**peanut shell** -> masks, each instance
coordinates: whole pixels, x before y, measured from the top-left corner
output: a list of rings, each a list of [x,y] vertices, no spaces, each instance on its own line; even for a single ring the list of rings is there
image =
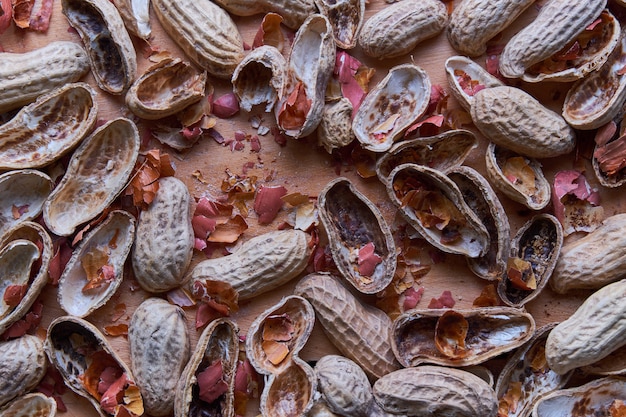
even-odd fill
[[[356,138],[352,129],[352,120],[353,106],[349,99],[343,97],[335,102],[327,102],[324,106],[321,119],[317,129],[318,144],[324,147],[330,155],[335,150],[348,145]]]
[[[47,364],[42,342],[38,337],[26,334],[18,338],[0,342],[0,407],[4,405],[13,399],[22,395],[35,388],[43,378],[46,372]]]
[[[0,236],[6,231],[19,223],[37,218],[41,212],[45,201],[53,188],[53,183],[50,177],[46,174],[37,170],[26,169],[20,170],[10,171],[0,175]],[[14,207],[21,209],[17,218],[14,214]]]
[[[145,40],[149,40],[152,33],[150,21],[150,16],[149,12],[150,4],[150,0],[113,0],[113,3],[118,10],[128,32]]]
[[[462,56],[451,56],[446,60],[444,65],[446,73],[446,78],[450,87],[450,90],[453,96],[465,110],[469,112],[474,99],[474,94],[481,88],[487,88],[505,85],[502,81],[491,74],[477,63],[468,57]],[[471,2],[474,0],[465,0]],[[492,3],[488,2],[485,5]]]
[[[333,29],[334,38],[336,43],[339,48],[346,50],[352,49],[356,46],[359,35],[364,22],[366,4],[366,0],[314,0],[320,12],[326,16],[329,20]]]
[[[310,15],[316,12],[316,6],[314,0],[216,0],[216,3],[232,14],[238,16],[250,16],[258,14],[265,14],[269,12],[275,12],[280,14],[284,18],[283,23],[291,29],[297,30]]]
[[[45,394],[37,392],[26,394],[15,399],[9,403],[4,407],[0,408],[0,417],[55,417],[57,409],[57,404],[54,398],[46,396]]]

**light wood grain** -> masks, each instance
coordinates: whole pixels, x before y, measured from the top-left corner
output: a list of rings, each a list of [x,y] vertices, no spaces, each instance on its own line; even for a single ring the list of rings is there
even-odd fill
[[[326,183],[337,176],[335,160],[318,146],[314,137],[288,141],[285,147],[278,146],[271,134],[261,138],[262,150],[257,154],[251,152],[247,146],[244,151],[234,152],[208,138],[201,139],[189,152],[178,154],[170,149],[169,153],[175,156],[176,176],[185,182],[196,199],[204,196],[221,197],[220,185],[227,169],[236,174],[241,173],[245,163],[251,161],[256,165],[247,175],[257,175],[261,184],[285,186],[289,192],[296,192],[316,196]],[[421,281],[425,292],[420,306],[425,306],[431,298],[439,296],[443,290],[451,290],[459,308],[469,308],[486,283],[470,273],[463,258],[448,255],[443,263],[434,264],[432,269]],[[371,86],[385,76],[389,68],[401,63],[414,62],[426,70],[434,84],[439,84],[448,89],[443,67],[446,58],[456,54],[448,44],[445,33],[421,44],[408,56],[392,60],[380,61],[365,57],[358,47],[350,52],[368,66],[377,69]],[[5,51],[24,52],[44,45],[53,40],[63,39],[80,42],[78,35],[71,30],[61,11],[60,0],[56,0],[49,30],[45,35],[12,28],[0,36],[0,44]],[[579,305],[588,293],[583,292],[565,296],[556,295],[547,288],[542,295],[527,305],[539,325],[564,319]],[[148,295],[135,284],[126,280],[111,301],[87,318],[101,328],[110,323],[110,317],[116,304],[124,303],[128,309],[120,322],[127,322],[135,308]],[[353,166],[341,166],[340,174],[352,180],[356,187],[378,205],[388,222],[393,222],[396,213],[383,187],[375,178],[365,180],[359,177]],[[275,291],[245,303],[233,317],[244,335],[256,316],[291,292],[295,281]],[[338,353],[325,336],[318,324],[300,356],[312,362],[325,354]],[[112,97],[98,89],[99,118],[105,120],[121,115],[130,115],[121,97]],[[557,111],[560,107],[567,85],[525,86],[547,105]],[[62,397],[68,408],[67,417],[96,417],[97,413],[86,400],[68,392]],[[231,137],[236,130],[255,133],[248,120],[251,114],[241,113],[232,119],[218,121],[216,128],[224,137]],[[500,195],[509,216],[512,234],[534,213]],[[53,318],[64,314],[56,299],[56,288],[48,286],[44,294],[44,319],[41,326],[45,329]],[[150,42],[153,47],[169,51],[174,55],[184,57],[162,29],[152,14],[153,37]],[[606,215],[622,212],[626,208],[618,190],[601,189],[601,196]],[[247,220],[250,227],[244,234],[242,240],[273,229],[288,215],[286,211],[281,212],[278,219],[268,226],[260,226],[252,211]],[[247,44],[252,44],[261,16],[245,18],[234,17]],[[547,178],[551,181],[556,170],[573,168],[574,160],[569,157],[543,161]],[[484,173],[484,155],[486,140],[480,136],[480,146],[471,153],[465,163]],[[110,342],[124,360],[128,361],[128,343],[124,337],[111,337]],[[152,64],[144,57],[146,45],[135,38],[140,74]],[[187,314],[193,349],[200,332],[194,329],[195,309],[188,309]],[[366,18],[385,6],[384,0],[369,0]],[[227,81],[211,80],[214,84],[217,96],[231,89]],[[520,20],[517,27],[530,20],[536,11],[532,7]],[[273,115],[256,112],[268,126],[273,125]],[[202,183],[191,175],[198,170],[209,183]],[[84,80],[95,86],[94,78],[89,74]],[[593,186],[599,187],[592,175],[587,175]],[[259,412],[252,407],[247,415],[254,416]],[[196,254],[193,263],[203,259],[204,255]],[[450,98],[450,107],[459,106]],[[147,126],[144,122],[138,122],[141,129]],[[154,140],[149,146],[157,147],[158,143]],[[506,32],[508,37],[515,27]]]

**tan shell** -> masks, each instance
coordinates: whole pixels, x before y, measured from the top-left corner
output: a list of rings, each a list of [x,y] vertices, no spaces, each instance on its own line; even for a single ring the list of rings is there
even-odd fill
[[[399,140],[406,129],[410,127],[426,110],[430,99],[431,89],[431,82],[429,76],[422,68],[412,64],[403,64],[391,68],[388,73],[364,98],[353,119],[352,128],[358,140],[365,149],[376,152],[384,152],[390,149],[395,141]]]
[[[520,203],[533,210],[539,210],[547,206],[550,201],[551,195],[550,185],[544,174],[540,164],[535,158],[527,158],[494,143],[490,143],[485,154],[487,177],[491,183],[498,190],[514,201]],[[530,167],[534,173],[534,186],[526,184],[517,179],[515,184],[509,180],[503,171],[504,164],[511,158],[523,158],[526,165]]]
[[[286,73],[287,63],[281,52],[275,46],[264,45],[250,51],[235,68],[231,80],[233,87],[233,91],[238,98],[240,106],[243,110],[250,112],[255,105],[265,104],[265,112],[271,112],[279,98],[283,96],[286,80]]]
[[[512,37],[507,43],[499,58],[499,68],[502,75],[508,78],[517,78],[522,77],[528,68],[560,51],[567,43],[571,41],[600,15],[607,3],[605,0],[581,0],[574,2],[567,0],[553,0],[544,5],[535,19]]]
[[[573,127],[577,129],[590,130],[601,127],[618,116],[626,99],[626,77],[618,73],[626,64],[626,31],[622,31],[621,39],[609,57],[606,63],[597,71],[588,75],[571,86],[567,93],[563,105],[562,114],[565,120]]]
[[[499,280],[505,269],[510,247],[510,229],[508,217],[494,190],[486,179],[474,169],[466,166],[458,166],[450,169],[447,174],[460,190],[466,203],[477,216],[486,229],[489,235],[489,245],[486,253],[482,256],[475,258],[466,258],[470,270],[479,277],[488,280]]]
[[[542,70],[543,61],[529,67],[521,78],[523,80],[531,83],[544,81],[563,82],[569,82],[581,79],[601,68],[605,63],[620,41],[621,33],[621,28],[619,22],[607,9],[600,14],[601,23],[596,26],[602,29],[599,38],[594,38],[588,43],[591,45],[587,50],[583,49],[580,56],[572,61],[568,61],[568,65],[566,69],[562,70]],[[554,65],[554,61],[546,60],[548,66]],[[592,23],[594,19],[588,22]]]
[[[120,14],[111,1],[107,0],[62,0],[62,10],[70,25],[79,33],[89,57],[92,73],[98,86],[103,90],[111,94],[117,95],[122,94],[129,88],[136,76],[137,68],[137,62],[135,49]]]
[[[7,243],[7,244],[0,248],[0,276],[2,276],[2,281],[0,281],[0,293],[4,295],[8,287],[15,285],[25,285],[28,287],[31,270],[40,256],[39,250],[36,244],[26,239],[17,239]],[[4,319],[12,313],[15,307],[7,303],[3,298],[0,302],[0,320]]]
[[[142,39],[147,40],[150,38],[152,32],[151,30],[150,17],[149,12],[150,0],[112,0],[120,15],[124,22],[126,28],[129,32]]]
[[[469,77],[472,82],[476,82],[477,86],[481,86],[488,88],[505,85],[502,81],[491,74],[477,63],[468,57],[462,56],[451,56],[446,60],[444,65],[446,73],[446,78],[450,87],[450,90],[453,96],[465,110],[469,112],[474,98],[472,94],[461,86],[459,77]],[[492,2],[484,2],[485,5]]]
[[[606,172],[595,153],[598,151],[599,147],[596,143],[591,159],[593,170],[596,178],[601,185],[608,188],[617,188],[626,183],[626,170],[622,168],[612,173]],[[608,140],[607,145],[611,146],[611,142],[616,141],[623,137],[626,132],[626,108],[624,101],[620,105],[621,107],[616,118],[615,122],[617,126],[617,132]],[[616,151],[610,153],[615,155],[608,160],[614,162],[620,161],[617,158],[620,154]]]
[[[390,284],[395,274],[397,253],[394,239],[390,228],[379,209],[345,177],[339,177],[329,182],[321,191],[318,196],[318,211],[321,222],[326,232],[333,259],[336,266],[346,280],[359,291],[366,294],[374,294],[381,291]],[[374,253],[380,259],[374,266],[371,274],[362,274],[360,266],[360,251],[370,243],[374,246]]]
[[[101,408],[99,398],[94,397],[85,387],[82,377],[93,362],[93,356],[97,354],[108,358],[112,366],[118,367],[126,376],[129,389],[136,386],[132,373],[129,367],[123,362],[104,336],[94,325],[83,319],[71,316],[61,316],[56,318],[50,323],[44,346],[45,352],[50,362],[60,373],[67,387],[77,394],[87,399],[92,405],[101,417],[108,417],[112,416]],[[139,417],[135,414],[128,412],[131,417]],[[143,415],[143,401],[141,400],[141,410]]]
[[[573,151],[576,141],[575,132],[560,115],[547,108],[532,96],[521,89],[509,86],[497,86],[478,91],[475,95],[470,111],[472,120],[478,129],[491,141],[499,145],[526,156],[533,158],[548,158],[563,155]]]
[[[622,411],[626,400],[626,378],[614,377],[607,377],[592,381],[580,386],[572,388],[557,390],[538,399],[533,408],[533,417],[569,417],[600,416],[604,415],[608,416],[617,415],[610,411],[612,406]]]
[[[535,0],[493,0],[489,1],[477,0],[463,0],[454,9],[450,17],[447,32],[448,41],[453,48],[462,54],[474,57],[482,55],[487,51],[487,43],[511,24],[529,7],[533,4]]]
[[[447,131],[431,137],[420,137],[401,141],[395,144],[386,152],[379,157],[376,163],[376,173],[379,179],[383,184],[388,185],[388,177],[392,170],[399,165],[406,163],[410,163],[427,166],[442,172],[446,172],[462,164],[466,158],[478,145],[478,141],[474,133],[468,130],[459,129]]]
[[[9,311],[4,311],[0,316],[0,335],[15,322],[23,317],[29,310],[48,282],[48,269],[53,253],[53,245],[51,237],[45,229],[37,223],[26,221],[16,225],[0,236],[0,250],[4,251],[6,246],[14,242],[20,242],[20,246],[27,248],[31,246],[22,244],[27,242],[43,249],[38,254],[37,270],[35,276],[29,280],[29,285],[26,293],[18,305]],[[9,283],[2,283],[0,292],[4,293],[4,285]],[[22,258],[21,262],[28,262]],[[24,278],[28,280],[30,275]],[[4,272],[2,275],[4,280]]]
[[[42,341],[36,336],[27,334],[18,338],[0,342],[0,368],[4,377],[0,379],[0,407],[12,400],[30,391],[37,386],[44,376],[46,372],[47,364]]]
[[[531,315],[519,309],[508,307],[479,307],[467,310],[437,309],[416,309],[405,312],[396,318],[393,323],[391,341],[394,354],[400,363],[406,367],[427,363],[458,367],[478,364],[519,347],[531,338],[535,331],[535,321]]]
[[[437,35],[443,31],[448,22],[448,15],[446,7],[442,2],[435,0],[404,0],[385,7],[366,20],[361,30],[358,41],[359,45],[367,55],[380,59],[387,59],[401,56],[409,53],[420,43]]]
[[[199,72],[188,63],[176,58],[166,58],[149,68],[132,84],[125,97],[126,104],[131,111],[140,118],[152,120],[166,117],[178,113],[190,105],[201,100],[205,96],[206,72]]]
[[[348,145],[356,138],[352,129],[352,123],[353,105],[349,99],[343,97],[336,101],[328,102],[324,105],[321,119],[317,129],[318,144],[324,147],[329,154],[332,154],[334,150]]]
[[[545,358],[545,342],[549,332],[557,323],[550,323],[539,328],[528,342],[518,348],[515,352],[506,362],[498,377],[495,390],[500,403],[500,412],[507,417],[529,417],[532,411],[532,407],[538,398],[552,391],[563,388],[570,378],[571,372],[564,375],[557,374],[548,367]],[[514,404],[509,404],[507,400],[513,400]],[[513,393],[519,392],[519,397]]]
[[[312,305],[305,299],[299,296],[293,295],[285,298],[259,315],[250,326],[246,340],[246,351],[247,357],[257,372],[268,376],[261,397],[260,410],[263,415],[280,417],[299,416],[304,414],[312,407],[315,393],[317,389],[317,379],[313,370],[305,361],[299,358],[298,354],[307,341],[312,331],[315,320],[315,312]],[[283,317],[290,322],[293,327],[293,331],[289,340],[285,342],[288,352],[286,356],[278,363],[272,363],[263,349],[265,326],[272,326],[271,318]]]
[[[485,227],[476,215],[466,203],[458,187],[444,174],[437,170],[414,164],[402,164],[393,169],[388,178],[387,191],[390,199],[408,223],[423,237],[431,244],[444,252],[463,255],[468,257],[475,258],[484,255],[488,249],[490,237]],[[423,223],[414,207],[404,203],[403,199],[407,196],[412,200],[416,198],[432,198],[430,197],[418,197],[420,191],[440,196],[447,205],[445,206],[453,221],[444,225],[441,229],[434,225],[430,226]],[[448,209],[450,204],[458,211],[456,213]]]
[[[30,393],[17,398],[12,401],[0,410],[0,417],[55,417],[57,410],[56,400],[41,393]]]
[[[61,307],[69,314],[81,318],[86,317],[105,304],[116,292],[123,279],[124,273],[124,266],[134,240],[136,222],[133,216],[124,211],[114,210],[97,227],[87,233],[73,252],[59,280],[58,289],[58,300]],[[113,280],[93,289],[83,290],[90,281],[85,270],[90,263],[91,258],[100,267],[99,261],[112,268],[114,276]],[[106,259],[101,259],[102,255]]]
[[[326,88],[333,71],[335,64],[336,48],[329,19],[320,14],[314,14],[309,16],[296,33],[288,61],[287,79],[284,92],[275,107],[275,115],[278,126],[286,135],[297,139],[312,134],[321,120]],[[299,116],[295,122],[290,120],[288,114],[287,100],[295,92],[301,82],[307,100],[311,100],[310,107],[303,120]]]
[[[493,389],[483,380],[471,373],[463,370],[446,367],[424,365],[417,367],[401,369],[384,376],[375,382],[373,386],[373,393],[376,400],[384,411],[394,415],[429,417],[449,416],[460,417],[497,417],[497,400]]]
[[[263,13],[273,12],[281,14],[284,24],[291,29],[297,30],[310,15],[316,13],[316,6],[314,0],[216,0],[215,2],[232,14],[236,16],[250,16]]]
[[[334,37],[337,47],[346,50],[351,49],[355,47],[364,21],[366,6],[366,0],[314,0],[320,12],[328,18],[333,30]]]
[[[138,156],[140,141],[137,128],[131,120],[117,117],[100,127],[81,143],[72,156],[65,174],[44,205],[43,214],[44,220],[49,229],[57,235],[66,236],[72,234],[78,226],[92,219],[102,212],[117,196],[124,188],[131,174]]]
[[[21,222],[32,220],[38,217],[42,210],[44,202],[52,190],[54,185],[52,181],[48,175],[40,171],[28,169],[22,170],[10,171],[0,175],[0,236],[6,231]],[[16,217],[13,209],[17,209],[20,214]],[[22,213],[20,209],[24,210]]]
[[[8,122],[0,126],[0,169],[17,169],[42,167],[55,161],[71,150],[92,130],[96,123],[98,107],[96,99],[96,92],[86,83],[75,83],[63,86],[39,97],[35,102],[23,108]]]
[[[360,300],[345,287],[338,278],[328,274],[315,273],[305,276],[296,286],[293,293],[307,299],[314,307],[317,319],[322,326],[324,332],[333,345],[345,356],[357,363],[372,379],[376,379],[390,372],[399,368],[391,348],[391,321],[385,312]]]
[[[239,352],[239,328],[234,322],[226,318],[220,318],[209,323],[202,333],[185,367],[176,387],[174,407],[174,416],[179,417],[188,417],[192,411],[206,408],[210,410],[219,409],[222,416],[234,416],[234,392],[235,376]],[[198,388],[196,375],[218,360],[221,360],[223,377],[228,386],[228,391],[217,400],[218,404],[208,404],[198,398]]]
[[[163,299],[153,297],[145,300],[134,310],[128,329],[128,338],[132,370],[144,401],[145,412],[153,416],[168,416],[174,412],[174,407],[176,387],[190,356],[190,343],[187,327],[185,313],[181,307],[174,305]]]
[[[153,10],[166,33],[170,36],[191,60],[210,74],[220,78],[230,78],[235,68],[244,57],[243,40],[235,23],[229,14],[219,6],[210,0],[151,0]]]
[[[521,307],[538,296],[548,283],[559,257],[563,241],[563,229],[561,223],[552,215],[545,213],[534,216],[520,228],[512,240],[510,257],[519,258],[530,263],[536,282],[536,289],[526,291],[513,285],[506,271],[498,284],[497,291],[504,304],[514,307]]]

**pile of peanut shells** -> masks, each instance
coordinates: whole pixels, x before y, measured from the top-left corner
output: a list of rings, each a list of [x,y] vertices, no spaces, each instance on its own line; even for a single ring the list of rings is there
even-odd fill
[[[13,28],[0,35],[0,189],[0,295],[0,417],[63,414],[56,402],[40,392],[53,367],[71,391],[63,395],[69,416],[435,416],[620,416],[626,414],[626,317],[625,243],[626,211],[619,193],[624,180],[622,149],[626,74],[625,36],[626,4],[616,0],[477,1],[402,0],[397,2],[366,1],[59,0],[54,5],[52,24],[45,36]],[[220,178],[244,165],[267,186],[279,184],[312,200],[315,221],[300,228],[297,208],[283,205],[277,218],[268,224],[255,221],[255,210],[249,210],[242,239],[210,257],[195,249],[193,212],[201,196],[225,200]],[[218,118],[212,128],[225,136],[252,129],[251,118],[277,130],[285,141],[262,135],[259,151],[236,151],[206,136],[183,150],[146,138],[152,126],[210,100],[209,94],[234,93],[239,111],[234,118]],[[427,309],[425,299],[392,314],[378,307],[381,294],[401,283],[407,259],[399,228],[431,258],[427,273],[414,282],[434,298],[445,289],[456,295],[453,305]],[[175,155],[176,174],[159,178],[154,201],[137,211],[124,209],[120,199],[150,145]],[[578,211],[585,228],[570,230],[556,211],[556,171],[580,170],[600,198],[605,213]],[[225,283],[238,295],[239,310],[194,328],[197,306],[176,306],[168,295],[179,289],[197,296]],[[365,69],[376,69],[355,109],[353,97],[334,87],[347,55],[357,57]],[[417,125],[430,115],[438,86],[451,96],[447,106],[467,119],[460,123],[445,122],[435,135],[421,135]],[[256,45],[261,19],[268,13],[280,14],[285,46]],[[48,281],[56,241],[63,237],[75,242],[56,286]],[[16,338],[10,335],[43,299],[43,319],[38,328]],[[370,157],[372,175],[366,176],[341,155],[346,150]],[[127,336],[105,335],[113,314],[128,324]],[[490,306],[471,303],[489,285],[495,290]],[[250,373],[240,374],[244,357]],[[247,379],[256,372],[258,387]]]

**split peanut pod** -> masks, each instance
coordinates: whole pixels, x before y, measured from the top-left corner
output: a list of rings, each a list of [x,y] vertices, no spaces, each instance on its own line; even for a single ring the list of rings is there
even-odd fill
[[[36,101],[24,107],[8,122],[0,126],[0,169],[10,169],[39,168],[54,162],[75,148],[90,132],[96,124],[98,107],[96,99],[96,92],[86,83],[75,83],[62,86],[38,97]]]
[[[460,53],[472,57],[483,55],[487,50],[487,43],[506,28],[510,26],[523,12],[533,4],[534,0],[495,0],[490,1],[474,0],[463,0],[454,9],[450,17],[447,29],[447,37],[451,46]]]
[[[598,17],[606,5],[607,1],[583,0],[572,3],[567,0],[556,0],[548,3],[543,7],[537,17],[528,25],[521,30],[508,41],[500,57],[499,64],[500,73],[507,78],[519,78],[523,76],[528,68],[550,57],[560,51]]]
[[[284,92],[275,107],[275,116],[278,127],[288,136],[296,139],[307,136],[315,130],[321,119],[327,85],[335,66],[336,48],[329,19],[320,14],[312,14],[302,25],[296,33],[287,64],[287,76]],[[303,98],[306,105],[302,105],[302,100],[293,101],[298,97]]]
[[[391,320],[382,310],[362,302],[358,299],[335,277],[331,275],[313,273],[306,276],[295,286],[294,293],[307,299],[314,307],[316,316],[328,338],[341,353],[358,364],[370,378],[376,379],[400,367],[395,358],[391,346]]]
[[[5,406],[0,408],[0,416],[5,417],[55,417],[57,410],[57,404],[54,398],[46,396],[45,394],[37,392],[26,394],[15,399]]]
[[[132,84],[125,97],[126,104],[131,111],[140,118],[152,120],[162,118],[176,114],[192,104],[201,100],[205,94],[206,72],[198,72],[190,64],[179,59],[165,58],[148,69]]]
[[[569,372],[563,375],[559,375],[548,367],[545,356],[545,343],[548,335],[557,323],[551,323],[538,329],[530,340],[518,348],[506,362],[498,378],[495,390],[499,401],[499,414],[503,417],[529,417],[532,412],[532,408],[538,398],[550,392],[563,388],[573,373]]]
[[[96,217],[113,201],[124,188],[134,168],[138,155],[140,142],[137,127],[130,119],[118,118],[108,122],[94,131],[89,137],[85,138],[81,144],[74,152],[62,180],[53,191],[44,205],[43,218],[50,231],[61,236],[71,235],[80,225]]]
[[[513,200],[533,210],[539,210],[547,206],[550,201],[551,195],[550,184],[544,174],[540,164],[536,159],[526,157],[507,149],[492,142],[488,145],[485,156],[486,168],[486,176],[494,187]]]
[[[312,406],[317,386],[317,379],[313,370],[298,354],[310,336],[315,322],[315,312],[312,305],[305,299],[299,296],[294,295],[283,298],[280,302],[261,313],[250,326],[246,341],[246,355],[257,372],[267,376],[266,381],[261,397],[260,409],[262,414],[268,416],[285,417],[305,415]]]
[[[626,99],[626,77],[620,72],[626,64],[626,31],[622,31],[621,37],[619,42],[603,66],[598,70],[586,76],[572,85],[568,91],[563,104],[562,114],[565,120],[574,128],[588,130],[599,128],[618,116]]]
[[[385,375],[375,382],[373,386],[373,393],[377,402],[385,412],[394,415],[417,415],[425,417],[452,416],[459,417],[497,417],[497,400],[494,390],[486,382],[469,372],[453,368],[438,366],[423,365],[423,366],[400,369]]]
[[[233,91],[237,97],[241,108],[249,113],[255,105],[265,104],[265,112],[271,112],[279,98],[283,97],[286,80],[287,63],[281,52],[275,46],[264,45],[250,51],[241,61],[234,70],[231,80],[233,87]]]
[[[444,65],[446,73],[446,78],[450,87],[450,90],[453,96],[465,110],[469,112],[474,99],[474,95],[481,89],[505,85],[502,81],[491,74],[477,63],[471,59],[464,56],[452,56],[447,59]],[[493,3],[487,2],[486,5]]]
[[[581,415],[586,416],[604,415],[611,416],[619,416],[624,410],[626,399],[626,379],[618,377],[607,377],[592,381],[578,387],[557,390],[538,399],[533,408],[533,417],[565,417]]]
[[[194,63],[210,74],[220,78],[230,78],[235,68],[244,57],[243,41],[236,25],[228,13],[218,5],[209,0],[153,0],[151,4],[156,15],[164,30]]]
[[[87,234],[72,253],[59,280],[58,287],[58,300],[60,305],[67,313],[77,317],[86,317],[105,304],[116,292],[123,279],[124,265],[130,252],[135,236],[135,218],[126,211],[116,210],[110,213],[105,220]]]
[[[297,30],[310,15],[316,13],[316,6],[314,0],[216,0],[215,2],[232,14],[236,16],[249,16],[271,12],[280,13],[284,20],[283,23],[291,29]]]
[[[152,297],[143,301],[133,313],[128,329],[128,337],[132,370],[143,399],[145,412],[153,416],[168,416],[174,412],[175,394],[177,385],[189,358],[190,352],[190,341],[187,331],[185,314],[181,307],[174,305],[163,299]]]
[[[474,133],[467,130],[460,129],[456,130],[450,130],[431,137],[419,137],[398,142],[379,157],[376,163],[376,173],[379,179],[383,184],[388,185],[389,175],[394,168],[405,163],[410,163],[427,166],[442,172],[446,172],[461,165],[467,157],[478,145],[478,141]]]
[[[481,307],[467,310],[415,309],[403,313],[394,320],[391,337],[391,343],[394,354],[400,363],[406,367],[428,363],[455,367],[475,365],[519,347],[531,338],[535,331],[535,321],[531,315],[519,309],[508,307]]]
[[[416,164],[402,164],[393,169],[388,177],[387,192],[392,202],[410,225],[431,244],[444,252],[458,254],[474,258],[484,255],[488,249],[490,237],[485,227],[467,204],[455,183],[440,171]]]
[[[116,7],[109,0],[62,0],[62,10],[71,26],[79,33],[88,55],[92,73],[98,86],[103,90],[114,95],[122,94],[129,88],[136,76],[137,66],[136,53],[130,36]]]
[[[625,119],[626,117],[624,104],[622,101],[618,115],[614,121],[617,128],[613,136],[605,140],[601,140],[595,144],[591,160],[594,173],[600,184],[605,187],[612,188],[616,188],[626,183],[626,171],[623,166],[623,160],[621,148],[626,138],[625,134],[626,126]]]
[[[5,232],[19,223],[37,218],[42,211],[44,202],[48,197],[54,186],[53,182],[49,176],[43,172],[29,169],[18,170],[10,171],[0,175],[0,237]]]
[[[461,165],[450,169],[447,174],[460,190],[466,203],[485,227],[489,236],[489,245],[485,254],[475,258],[466,258],[470,270],[480,278],[488,280],[499,280],[505,270],[510,247],[510,229],[508,217],[494,190],[486,179],[471,167]]]
[[[18,338],[0,342],[0,367],[3,376],[0,380],[0,408],[4,405],[15,398],[27,393],[36,387],[43,378],[46,372],[47,364],[44,349],[43,342],[36,336],[26,334]]]
[[[591,364],[603,358],[626,344],[626,323],[623,319],[626,309],[626,305],[623,301],[626,294],[626,280],[622,280],[606,285],[589,296],[570,317],[560,323],[550,332],[546,344],[546,359],[551,369],[560,374],[564,374],[572,369]]]
[[[576,137],[574,131],[560,115],[547,108],[528,93],[518,88],[507,86],[496,86],[478,91],[474,96],[470,111],[472,121],[485,137],[496,144],[528,157],[535,158],[548,158],[567,154],[574,150]]]
[[[84,48],[76,43],[68,41],[56,41],[34,50],[23,53],[0,52],[0,90],[3,94],[0,98],[0,114],[15,109],[32,102],[40,96],[67,84],[79,81],[90,69],[89,60]]]
[[[329,0],[315,0],[315,3],[322,14],[327,17],[333,29],[333,33],[335,41],[338,47],[345,50],[351,49],[355,47],[364,21],[366,6],[366,0],[345,0],[341,1]]]
[[[513,307],[521,307],[538,296],[545,287],[549,281],[560,254],[563,241],[563,229],[561,223],[552,215],[544,213],[536,215],[524,224],[512,239],[510,255],[507,260],[506,270],[498,284],[497,290],[498,294],[504,303]]]
[[[334,262],[344,278],[359,291],[366,294],[372,294],[382,291],[391,283],[396,269],[396,246],[390,229],[379,209],[346,178],[340,177],[328,183],[319,194],[318,198],[319,216],[327,235]]]
[[[1,271],[0,291],[3,295],[3,299],[0,303],[0,334],[4,333],[11,325],[23,317],[30,309],[48,282],[48,268],[53,256],[53,245],[52,240],[46,229],[37,223],[26,221],[16,225],[0,236]],[[5,299],[8,290],[13,285],[17,286],[12,288],[20,290],[22,285],[26,285],[24,296],[14,305],[9,305]]]
[[[109,344],[105,337],[95,326],[83,319],[70,316],[61,316],[53,320],[49,326],[44,348],[50,362],[60,373],[66,385],[77,394],[87,399],[93,406],[101,417],[122,416],[138,417],[144,413],[143,400],[129,368],[119,357]],[[112,381],[109,385],[99,383],[100,380]]]
[[[276,288],[286,283],[302,273],[308,264],[311,252],[309,245],[309,237],[304,231],[294,229],[268,232],[252,238],[245,242],[231,255],[204,260],[195,265],[192,271],[190,287],[209,281],[219,281],[226,282],[237,291],[239,300],[246,300]]]
[[[162,177],[158,180],[159,186],[154,199],[147,209],[141,212],[138,219],[134,245],[132,251],[131,256],[135,277],[142,288],[149,292],[156,293],[165,292],[182,285],[193,255],[193,230],[191,222],[191,195],[185,183],[177,177]]]
[[[420,67],[410,64],[403,64],[390,69],[388,73],[364,98],[353,119],[352,128],[357,139],[365,149],[375,152],[384,152],[390,149],[395,141],[401,138],[405,130],[411,126],[426,110],[430,99],[431,89],[431,82],[427,73]]]

